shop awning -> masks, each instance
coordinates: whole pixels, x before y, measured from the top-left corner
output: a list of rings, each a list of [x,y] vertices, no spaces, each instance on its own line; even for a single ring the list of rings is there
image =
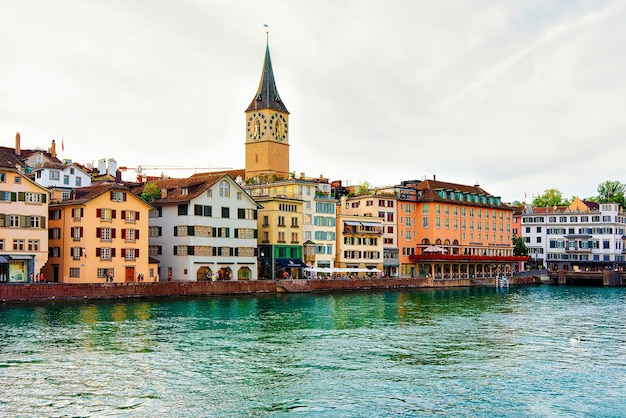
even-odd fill
[[[347,225],[354,226],[359,226],[360,224],[359,222],[353,221],[345,221],[343,222]]]
[[[4,256],[0,256],[0,263],[8,263],[8,257]]]
[[[307,266],[302,260],[296,259],[277,259],[277,262],[284,267],[289,268],[294,268],[307,267]]]

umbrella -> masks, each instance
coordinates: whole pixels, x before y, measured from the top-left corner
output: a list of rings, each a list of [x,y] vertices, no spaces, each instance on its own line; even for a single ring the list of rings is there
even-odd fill
[[[445,248],[436,245],[432,245],[427,247],[423,250],[423,252],[428,253],[443,253],[447,252]]]

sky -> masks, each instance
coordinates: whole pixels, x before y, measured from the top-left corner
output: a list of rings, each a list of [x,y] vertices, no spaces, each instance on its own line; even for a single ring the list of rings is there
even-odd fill
[[[15,133],[20,131],[22,148],[48,148],[54,138],[61,158],[87,164],[114,157],[120,166],[143,167],[148,174],[166,173],[174,177],[210,170],[245,168],[245,111],[258,88],[267,39],[279,94],[289,112],[290,171],[312,177],[322,176],[351,185],[389,186],[408,180],[425,178],[470,185],[479,184],[484,190],[508,202],[529,200],[551,188],[559,189],[565,198],[596,196],[598,184],[608,180],[626,182],[624,166],[626,122],[626,2],[618,0],[380,0],[252,1],[212,0],[10,0],[0,2],[0,146],[15,147]]]

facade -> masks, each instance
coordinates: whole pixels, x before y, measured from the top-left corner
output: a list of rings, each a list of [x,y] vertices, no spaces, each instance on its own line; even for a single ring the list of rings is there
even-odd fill
[[[245,179],[272,180],[289,177],[289,113],[279,96],[274,77],[269,50],[269,45],[267,45],[261,78],[258,89],[252,101],[246,110],[246,160]]]
[[[350,276],[363,276],[367,269],[372,273],[378,274],[382,272],[383,264],[383,223],[379,218],[366,216],[349,215],[342,213],[340,208],[340,212],[337,216],[337,248],[334,268],[338,269],[344,274]],[[339,208],[345,207],[342,203]],[[350,273],[351,269],[354,273]]]
[[[17,283],[26,283],[36,275],[40,275],[42,267],[46,264],[48,257],[47,249],[48,237],[47,222],[49,195],[47,190],[33,182],[14,166],[19,165],[18,160],[13,153],[0,150],[0,282]]]
[[[257,213],[259,206],[228,174],[197,174],[188,178],[158,180],[153,183],[162,193],[152,202],[153,208],[150,212],[149,225],[149,254],[160,262],[159,273],[161,280],[194,281],[221,280],[257,280]],[[138,193],[146,186],[142,185],[136,189]]]
[[[299,278],[303,276],[303,268],[307,266],[302,260],[303,255],[302,200],[283,196],[268,196],[258,196],[254,199],[262,206],[259,210],[258,227],[259,278],[266,279]]]
[[[154,281],[156,276],[156,266],[150,266],[148,251],[148,214],[150,206],[134,194],[124,185],[113,183],[104,183],[93,186],[76,189],[71,199],[51,204],[49,210],[49,260],[43,271],[54,282],[73,283],[136,282],[139,276],[145,281]]]
[[[470,278],[512,273],[522,258],[513,256],[512,228],[514,208],[502,203],[499,197],[491,195],[477,185],[469,186],[432,180],[404,182],[399,189],[398,200],[398,233],[399,239],[401,271],[401,276],[428,276],[436,278]]]
[[[258,244],[263,254],[270,255],[275,254],[267,245],[274,245],[281,246],[286,244],[291,248],[279,251],[283,256],[277,253],[275,257],[265,257],[264,264],[274,265],[276,259],[284,259],[286,254],[294,254],[286,258],[297,258],[308,266],[325,267],[331,267],[335,254],[335,201],[330,194],[330,184],[324,179],[305,179],[302,174],[298,180],[294,178],[267,183],[259,183],[249,184],[245,186],[253,198],[264,206],[262,213],[268,216],[268,222],[263,224],[263,216],[260,216],[258,228],[261,234],[267,233],[267,238]],[[269,203],[275,199],[279,202],[277,208],[281,208],[280,202],[284,199],[299,201],[296,206],[301,212],[297,215],[300,220],[298,226],[301,231],[287,231],[291,234],[298,232],[298,250],[293,242],[278,242],[280,237],[268,228],[278,224],[272,216],[270,208],[274,209],[276,205]],[[281,270],[280,262],[277,268],[269,269],[275,272]],[[302,271],[295,271],[297,277],[301,277]],[[293,218],[293,214],[287,213],[286,217]],[[268,271],[267,275],[273,274]]]
[[[36,183],[49,189],[52,194],[51,201],[60,201],[70,199],[73,189],[91,186],[91,176],[76,165],[71,163],[65,163],[45,162],[32,167],[31,176]]]
[[[377,218],[382,224],[383,260],[383,272],[386,277],[399,277],[399,269],[397,223],[397,217],[396,213],[397,203],[397,196],[387,190],[380,190],[367,195],[355,196],[347,198],[342,204],[345,214],[372,217]]]
[[[562,270],[575,271],[592,271],[608,269],[623,269],[626,265],[625,255],[626,241],[626,215],[618,204],[589,202],[576,198],[570,205],[558,207],[534,208],[528,204],[522,216],[521,234],[529,251],[531,266],[538,268],[546,268],[552,271]]]

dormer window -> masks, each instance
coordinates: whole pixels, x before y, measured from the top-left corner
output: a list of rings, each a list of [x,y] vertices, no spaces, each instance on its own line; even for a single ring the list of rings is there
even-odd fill
[[[188,188],[186,187],[182,187],[181,190],[181,194],[184,195],[188,195]]]

